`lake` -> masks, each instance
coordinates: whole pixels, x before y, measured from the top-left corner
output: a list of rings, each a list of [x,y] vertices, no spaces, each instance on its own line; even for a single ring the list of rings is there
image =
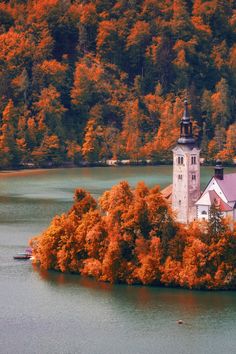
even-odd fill
[[[24,251],[29,239],[44,230],[53,216],[69,209],[73,199],[73,192],[76,187],[86,188],[97,198],[106,190],[121,180],[128,180],[132,186],[142,179],[149,187],[159,183],[163,188],[171,182],[173,169],[169,166],[140,167],[85,168],[27,171],[0,174],[0,354],[55,354],[170,354],[219,354],[236,353],[236,292],[213,292],[121,285],[112,285],[73,275],[41,271],[36,267],[32,267],[30,261],[18,261],[12,259],[15,253]],[[202,189],[212,174],[212,168],[204,167],[202,171]],[[184,321],[183,325],[176,324],[179,319]]]

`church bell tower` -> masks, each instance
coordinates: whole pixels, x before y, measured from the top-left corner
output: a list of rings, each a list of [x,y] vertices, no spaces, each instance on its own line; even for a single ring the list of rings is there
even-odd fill
[[[173,180],[172,203],[172,207],[176,215],[179,222],[188,224],[196,218],[196,208],[195,204],[200,196],[200,150],[197,146],[193,135],[192,124],[189,114],[187,101],[185,98],[184,105],[184,113],[180,125],[180,136],[176,146],[173,150]]]

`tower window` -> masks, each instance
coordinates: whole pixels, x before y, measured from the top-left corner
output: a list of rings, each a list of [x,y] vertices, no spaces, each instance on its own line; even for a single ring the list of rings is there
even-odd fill
[[[196,180],[196,175],[194,173],[192,176],[192,180]]]
[[[181,180],[182,180],[182,175],[178,175],[178,179]]]
[[[196,164],[196,156],[191,156],[191,164],[194,165]]]
[[[179,165],[183,165],[184,159],[183,157],[179,156],[178,159],[178,163]]]
[[[181,205],[181,200],[179,200],[179,205]]]

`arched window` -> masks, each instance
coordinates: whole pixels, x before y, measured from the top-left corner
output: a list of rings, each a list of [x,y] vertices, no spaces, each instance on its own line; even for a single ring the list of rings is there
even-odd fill
[[[184,158],[181,156],[179,156],[178,159],[178,163],[179,165],[183,165],[184,161]]]
[[[203,215],[207,215],[207,213],[204,209],[201,214]]]
[[[196,156],[191,156],[191,164],[194,165],[196,164]]]

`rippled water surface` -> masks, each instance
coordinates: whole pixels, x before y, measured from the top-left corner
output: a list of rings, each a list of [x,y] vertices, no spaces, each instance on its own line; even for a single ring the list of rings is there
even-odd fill
[[[78,186],[86,188],[97,198],[104,191],[125,178],[133,186],[140,180],[144,180],[149,187],[159,183],[163,188],[171,182],[171,167],[156,167],[89,168],[79,169],[65,169],[12,173],[0,173],[0,350],[1,354],[48,353],[71,354],[75,353],[88,354],[175,354],[202,354],[236,353],[236,292],[203,292],[171,289],[104,284],[74,275],[65,275],[54,272],[43,272],[33,268],[28,261],[14,261],[12,257],[16,253],[24,250],[29,238],[43,230],[54,215],[67,210],[72,205],[73,191]],[[206,184],[212,172],[212,168],[203,168],[202,173],[202,185]],[[183,319],[183,325],[177,325],[177,319]]]

